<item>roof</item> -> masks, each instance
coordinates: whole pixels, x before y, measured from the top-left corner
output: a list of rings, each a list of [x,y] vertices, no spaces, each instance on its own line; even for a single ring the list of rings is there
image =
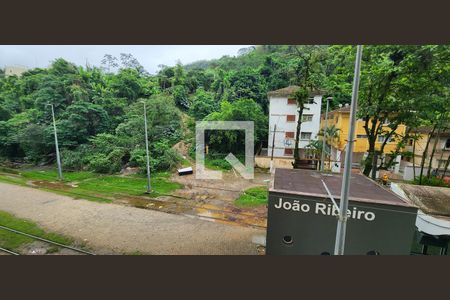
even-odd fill
[[[276,169],[272,182],[272,186],[269,192],[276,192],[320,198],[328,198],[328,195],[322,183],[321,179],[325,182],[328,188],[335,199],[340,199],[341,186],[342,182],[342,174],[329,174],[311,170],[295,169]],[[389,190],[386,189],[367,177],[361,174],[351,173],[351,180],[349,200],[361,202],[408,207],[416,207],[412,204],[407,202]]]
[[[335,113],[340,112],[349,113],[350,111],[351,106],[349,104],[348,106],[344,106],[342,107],[329,112],[329,114],[331,113]]]
[[[413,134],[414,133],[419,133],[428,135],[432,130],[433,128],[433,126],[423,126],[418,128],[412,129]],[[440,137],[443,138],[450,137],[450,132],[447,128],[447,130],[443,132],[441,130],[440,134]],[[437,136],[437,129],[433,135],[433,137]]]
[[[288,97],[293,95],[296,91],[300,89],[300,87],[295,85],[291,85],[291,86],[268,92],[268,96],[271,97],[277,97],[275,96],[284,97]],[[322,95],[326,92],[317,89],[310,92],[310,96]]]
[[[400,187],[404,192],[411,203],[419,207],[419,209],[428,214],[447,217],[450,217],[450,188],[440,187],[425,186],[408,184],[398,183]]]
[[[350,109],[351,107],[349,104],[348,106],[344,106],[342,107],[328,112],[329,115],[332,115],[334,113],[350,113]],[[323,119],[325,118],[325,114],[327,113],[323,112],[321,114],[321,118]]]

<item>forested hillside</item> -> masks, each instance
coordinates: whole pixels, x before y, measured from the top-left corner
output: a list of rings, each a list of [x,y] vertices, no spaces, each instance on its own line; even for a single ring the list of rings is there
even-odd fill
[[[256,148],[267,138],[268,102],[266,92],[295,84],[307,89],[320,89],[333,98],[331,108],[336,108],[338,104],[350,102],[355,48],[350,46],[275,46],[265,45],[240,50],[236,57],[223,57],[217,60],[201,61],[187,65],[161,66],[157,74],[148,74],[134,57],[124,54],[117,58],[106,54],[100,66],[78,66],[59,58],[46,69],[32,69],[20,76],[5,77],[0,72],[0,155],[3,160],[38,164],[53,163],[55,155],[50,104],[54,104],[63,166],[67,169],[85,169],[105,173],[115,173],[125,166],[145,166],[143,112],[143,101],[147,106],[152,170],[168,170],[178,165],[182,159],[171,147],[182,139],[193,147],[193,126],[195,120],[244,120],[255,121]],[[392,124],[406,123],[412,127],[448,122],[449,100],[449,46],[365,46],[363,58],[359,114],[365,118],[382,118],[395,112],[396,118]],[[236,148],[237,133],[209,135],[212,151],[225,153]],[[368,124],[368,139],[375,141],[380,132]],[[406,137],[398,137],[400,143]]]

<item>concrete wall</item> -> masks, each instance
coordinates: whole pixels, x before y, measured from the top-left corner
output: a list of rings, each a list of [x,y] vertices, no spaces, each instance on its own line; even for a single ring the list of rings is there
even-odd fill
[[[275,157],[274,158],[273,164],[275,168],[283,168],[292,169],[292,163],[295,161],[291,158],[287,158]],[[255,157],[255,166],[261,168],[266,168],[266,169],[270,168],[270,161],[271,161],[270,157],[266,157],[260,156],[259,157]]]
[[[288,97],[269,97],[269,124],[268,147],[268,155],[271,155],[273,143],[273,133],[275,124],[277,125],[277,129],[275,133],[275,142],[274,157],[293,157],[293,155],[285,155],[284,149],[289,148],[294,149],[295,145],[295,135],[298,118],[297,105],[295,104],[288,104]],[[306,121],[302,123],[301,132],[311,132],[311,139],[316,139],[320,128],[320,119],[322,96],[314,96],[314,104],[307,104],[303,114],[306,115],[312,115],[312,121]],[[310,140],[300,140],[299,148],[305,148],[310,142]],[[294,132],[294,138],[290,139],[286,139],[286,132]],[[295,115],[295,121],[289,122],[287,120],[287,115]]]
[[[413,180],[414,178],[414,169],[412,165],[412,164],[410,165],[405,165],[403,172],[403,179],[406,180]],[[415,165],[417,166],[415,167],[416,177],[420,175],[420,166]],[[428,168],[424,167],[423,172],[424,175],[426,175],[428,170]]]

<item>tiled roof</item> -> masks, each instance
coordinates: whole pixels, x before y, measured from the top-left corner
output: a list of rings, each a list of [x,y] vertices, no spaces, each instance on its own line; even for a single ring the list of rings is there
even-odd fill
[[[268,92],[268,96],[271,97],[277,96],[284,97],[292,96],[300,87],[295,85],[291,85],[291,86]],[[310,93],[310,96],[323,95],[324,95],[324,91],[320,90],[315,90]]]

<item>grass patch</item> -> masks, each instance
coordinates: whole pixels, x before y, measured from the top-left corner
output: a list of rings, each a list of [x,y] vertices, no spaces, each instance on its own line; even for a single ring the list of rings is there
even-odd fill
[[[264,205],[268,203],[268,191],[267,187],[263,186],[259,187],[256,187],[248,189],[237,199],[235,200],[235,204],[238,206],[247,207]]]
[[[205,166],[209,169],[214,170],[227,171],[232,169],[232,166],[224,159],[215,159],[205,158]]]
[[[58,175],[56,170],[49,169],[51,170],[27,170],[20,173],[24,178],[31,180],[37,180],[54,181],[58,180]],[[79,172],[63,172],[64,182],[74,182],[83,180],[91,178],[96,176],[93,172],[77,171]]]
[[[213,170],[228,171],[232,169],[232,168],[231,164],[227,161],[225,159],[226,155],[213,153],[205,156],[205,166],[209,169]],[[243,164],[245,165],[245,156],[240,154],[234,156]]]
[[[97,192],[101,194],[123,194],[137,196],[141,195],[146,191],[147,185],[147,179],[144,177],[124,177],[107,175],[109,176],[102,176],[83,181],[79,183],[79,189]],[[152,196],[159,196],[159,194],[167,194],[177,189],[182,187],[182,184],[171,182],[166,178],[170,175],[164,173],[160,174],[156,173],[157,174],[152,174],[151,178]]]
[[[69,238],[58,234],[46,232],[33,222],[26,220],[17,218],[11,214],[1,211],[0,212],[0,225],[14,229],[20,231],[33,235],[46,239],[51,240],[63,244],[71,244],[73,241]],[[31,238],[1,229],[0,230],[0,247],[5,248],[12,251],[16,251],[25,245],[31,243],[36,240]]]
[[[26,184],[27,180],[26,179],[18,175],[14,176],[13,175],[5,174],[0,173],[0,182],[8,183],[25,186],[28,184]]]
[[[181,167],[184,168],[191,166],[192,166],[193,163],[189,160],[185,158],[183,158],[181,162]]]
[[[116,175],[105,175],[82,171],[76,172],[64,172],[64,181],[60,182],[57,179],[57,171],[53,169],[34,169],[30,170],[22,170],[19,175],[6,173],[0,173],[0,181],[15,184],[26,186],[28,181],[39,181],[38,186],[44,190],[49,191],[68,196],[99,202],[112,202],[112,198],[123,195],[140,196],[144,195],[147,188],[147,180],[145,175],[118,176]],[[168,194],[177,189],[182,188],[181,184],[172,182],[168,179],[171,175],[169,172],[151,173],[151,181],[152,193],[148,196],[155,197]]]

